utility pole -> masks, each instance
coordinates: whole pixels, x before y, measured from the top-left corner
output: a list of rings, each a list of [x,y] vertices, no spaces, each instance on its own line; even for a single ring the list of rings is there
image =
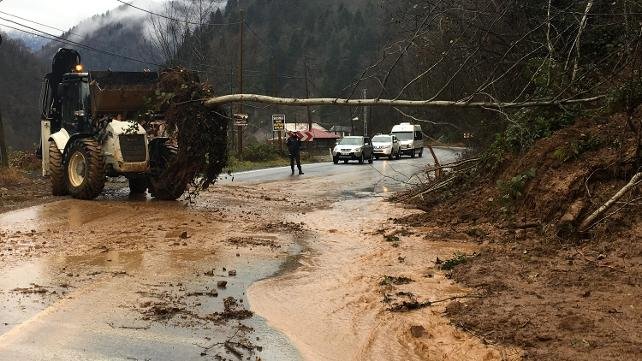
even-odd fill
[[[240,8],[240,21],[239,25],[240,29],[239,54],[239,93],[243,94],[243,77],[244,49],[243,45],[244,39],[244,11]],[[237,126],[238,140],[238,155],[239,159],[242,159],[243,147],[243,126]],[[243,103],[239,101],[238,111],[239,109],[239,114],[243,114]]]
[[[7,149],[3,123],[1,111],[0,109],[0,163],[1,161],[0,166],[4,167],[8,167],[9,165],[8,153]],[[0,46],[2,43],[2,38],[0,35]]]
[[[1,110],[0,113],[0,158],[1,162],[0,165],[3,167],[8,167],[9,165],[8,153],[6,144],[2,117]]]
[[[272,83],[272,92],[273,96],[278,97],[278,68],[276,58],[272,57],[272,78],[273,76]],[[277,132],[279,147],[279,149],[282,153],[284,149],[283,135],[281,129]],[[277,105],[275,108],[275,113],[280,114],[280,107]],[[285,120],[284,123],[285,126]],[[274,135],[273,138],[274,140]]]
[[[234,112],[234,108],[235,104],[233,103],[229,103],[229,113],[230,125],[228,131],[230,141],[230,145],[231,149],[235,149],[236,147],[235,133],[233,116]],[[234,63],[233,57],[230,57],[229,66],[230,67],[229,82],[230,94],[234,93],[235,76],[234,71]]]
[[[308,57],[306,56],[304,57],[305,75],[305,82],[306,98],[310,98],[309,88],[308,67]],[[310,106],[307,106],[308,130],[309,131],[313,130],[312,129],[312,120]]]
[[[366,136],[368,135],[367,126],[368,111],[368,107],[364,105],[363,110],[363,120],[364,128],[363,135]],[[365,99],[367,99],[367,89],[364,88],[363,90],[363,94],[362,98]]]

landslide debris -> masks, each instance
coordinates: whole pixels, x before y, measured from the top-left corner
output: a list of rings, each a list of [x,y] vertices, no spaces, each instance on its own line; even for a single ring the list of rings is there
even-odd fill
[[[178,146],[178,153],[176,158],[169,166],[160,177],[161,182],[192,184],[197,189],[206,189],[215,182],[227,163],[227,134],[228,118],[222,107],[208,108],[204,106],[203,100],[214,95],[212,87],[200,81],[196,73],[180,68],[174,68],[160,72],[160,80],[154,95],[149,101],[148,111],[145,115],[141,115],[141,121],[148,124],[154,120],[145,117],[151,114],[163,114],[167,129],[175,139]]]
[[[568,234],[582,218],[613,195],[612,191],[624,185],[635,172],[636,137],[629,128],[626,114],[616,114],[608,117],[604,116],[578,119],[574,124],[538,141],[524,154],[506,154],[500,166],[491,172],[484,168],[483,158],[474,169],[453,176],[448,187],[410,200],[417,206],[430,212],[417,217],[417,221],[430,218],[445,223],[454,220],[478,224],[486,222],[501,222],[515,229],[537,228],[543,225],[554,225],[562,228],[548,229]],[[608,232],[608,225],[595,228],[602,232]],[[642,117],[642,106],[636,113],[636,117]]]
[[[206,315],[206,319],[212,321],[216,323],[222,323],[226,322],[230,320],[242,320],[250,318],[253,316],[253,312],[248,310],[244,308],[240,305],[238,300],[231,296],[225,298],[223,304],[225,309],[221,312],[215,312],[207,316]]]
[[[642,295],[642,191],[639,186],[628,193],[585,233],[578,232],[578,225],[626,184],[637,171],[638,136],[630,124],[641,124],[642,106],[633,112],[578,118],[573,124],[537,141],[526,152],[505,155],[496,169],[491,172],[484,168],[484,158],[466,163],[460,175],[448,173],[431,184],[447,181],[440,189],[426,191],[428,185],[399,196],[427,212],[408,217],[398,222],[424,229],[426,241],[455,237],[459,240],[481,243],[483,247],[472,257],[454,257],[445,268],[450,276],[484,297],[451,302],[447,308],[447,315],[454,324],[477,335],[487,342],[523,348],[526,360],[557,360],[636,359],[642,352],[642,342],[637,331],[642,320],[642,309],[638,306]],[[402,306],[416,305],[410,298]]]

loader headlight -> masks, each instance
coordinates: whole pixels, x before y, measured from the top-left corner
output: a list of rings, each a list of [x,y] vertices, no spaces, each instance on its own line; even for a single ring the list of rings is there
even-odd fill
[[[79,73],[81,73],[83,70],[83,65],[81,64],[79,64],[75,66],[75,71]]]

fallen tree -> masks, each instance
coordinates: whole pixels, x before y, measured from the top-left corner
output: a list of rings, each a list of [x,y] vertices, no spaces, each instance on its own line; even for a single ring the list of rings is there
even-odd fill
[[[595,102],[604,99],[606,95],[601,95],[585,98],[534,101],[526,102],[495,102],[467,101],[459,100],[455,101],[439,100],[410,100],[377,98],[365,99],[333,98],[291,98],[277,97],[255,94],[233,94],[209,98],[204,100],[204,104],[209,107],[214,107],[222,104],[238,102],[249,102],[278,105],[293,106],[320,106],[324,105],[345,106],[383,106],[406,107],[441,108],[489,108],[494,109],[560,106]]]

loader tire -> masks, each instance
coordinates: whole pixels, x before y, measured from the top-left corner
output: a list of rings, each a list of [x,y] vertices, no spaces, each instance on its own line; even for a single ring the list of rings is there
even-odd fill
[[[49,170],[53,196],[64,196],[68,194],[65,170],[63,166],[63,158],[62,154],[54,141],[49,141]]]
[[[146,191],[148,187],[148,181],[147,177],[139,176],[135,177],[128,177],[129,188],[130,190],[130,194],[144,194]]]
[[[87,200],[96,198],[104,189],[106,177],[104,160],[100,144],[96,140],[89,138],[80,138],[72,141],[70,145],[66,159],[67,183],[69,192],[74,198]]]
[[[158,154],[150,154],[151,158],[150,166],[151,170],[151,175],[149,178],[149,190],[152,197],[161,200],[176,200],[187,190],[187,182],[168,173],[167,170],[171,164],[177,157],[178,151],[176,146],[169,144],[164,144],[155,149]]]

